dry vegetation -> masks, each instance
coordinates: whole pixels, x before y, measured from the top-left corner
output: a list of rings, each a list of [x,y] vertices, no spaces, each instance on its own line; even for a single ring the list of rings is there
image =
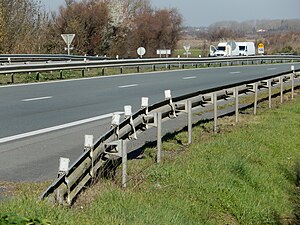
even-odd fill
[[[300,20],[294,19],[296,20],[273,20],[251,21],[247,21],[239,23],[237,22],[220,22],[213,24],[207,28],[185,28],[182,36],[182,40],[178,42],[177,48],[182,48],[183,44],[189,43],[193,49],[200,49],[203,56],[207,56],[209,52],[209,45],[216,45],[222,41],[251,41],[255,42],[256,46],[260,43],[264,43],[266,54],[278,54],[283,53],[296,54],[300,54]]]

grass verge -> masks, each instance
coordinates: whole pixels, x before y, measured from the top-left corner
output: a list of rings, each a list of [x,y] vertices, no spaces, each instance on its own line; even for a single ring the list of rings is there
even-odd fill
[[[258,116],[253,116],[245,111],[241,116],[239,124],[235,124],[232,117],[220,119],[221,132],[216,134],[211,132],[213,124],[207,123],[193,128],[193,145],[185,146],[187,136],[186,132],[180,132],[167,141],[163,143],[164,153],[163,162],[158,165],[153,163],[154,148],[146,149],[143,158],[129,162],[129,172],[130,180],[125,191],[120,189],[120,176],[114,181],[103,180],[81,195],[73,207],[69,208],[50,205],[46,202],[38,202],[37,198],[47,184],[19,184],[10,186],[4,183],[0,186],[9,186],[14,196],[0,203],[0,224],[7,224],[3,220],[9,216],[12,220],[17,218],[11,215],[16,214],[26,220],[36,222],[32,224],[207,224],[297,224],[300,213],[299,204],[300,195],[299,191],[300,169],[299,163],[300,133],[300,97],[293,101],[269,111],[262,103]]]

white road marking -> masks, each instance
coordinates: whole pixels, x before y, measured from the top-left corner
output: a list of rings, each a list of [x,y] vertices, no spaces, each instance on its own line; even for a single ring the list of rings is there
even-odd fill
[[[118,86],[118,88],[124,88],[135,87],[139,85],[137,84],[129,84],[131,85]]]
[[[185,80],[192,79],[196,79],[196,77],[194,76],[190,76],[192,77],[184,77],[181,79]]]
[[[48,96],[44,97],[34,98],[28,99],[26,99],[20,100],[24,102],[35,101],[49,99],[53,98],[53,96]]]
[[[242,72],[238,71],[234,71],[236,72],[230,72],[230,74],[240,74]]]
[[[267,68],[267,70],[270,70],[268,71],[273,70],[277,70],[277,68]]]
[[[21,134],[11,136],[3,138],[0,139],[0,144],[16,140],[33,136],[43,134],[50,132],[59,130],[72,127],[75,126],[80,125],[91,122],[108,118],[112,117],[113,113],[108,113],[110,114],[107,114],[99,116],[81,120],[69,123],[51,127],[33,131]],[[123,114],[123,112],[116,112],[113,114]]]

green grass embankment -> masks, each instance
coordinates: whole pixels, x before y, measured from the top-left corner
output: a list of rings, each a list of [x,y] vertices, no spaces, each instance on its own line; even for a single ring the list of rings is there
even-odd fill
[[[188,146],[181,143],[187,143],[186,132],[180,132],[163,144],[164,152],[163,162],[158,165],[153,163],[154,149],[148,148],[143,159],[134,160],[129,163],[129,172],[130,180],[125,191],[121,190],[119,177],[114,181],[102,181],[81,195],[72,208],[65,208],[58,206],[52,206],[45,202],[37,202],[37,196],[43,191],[44,185],[20,185],[11,189],[15,194],[12,200],[0,203],[0,213],[14,213],[29,218],[39,218],[55,224],[185,224],[297,224],[297,214],[299,217],[300,192],[298,188],[300,178],[300,169],[295,169],[300,159],[300,97],[294,100],[271,110],[266,109],[265,103],[260,104],[259,115],[253,116],[250,111],[242,113],[239,124],[235,124],[233,118],[221,118],[220,133],[215,134],[211,132],[213,124],[207,123],[193,128],[194,144]]]

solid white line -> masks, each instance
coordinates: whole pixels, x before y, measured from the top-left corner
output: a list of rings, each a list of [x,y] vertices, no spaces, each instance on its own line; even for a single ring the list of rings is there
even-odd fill
[[[267,70],[277,70],[277,68],[267,68]]]
[[[118,86],[118,88],[124,88],[135,87],[139,85],[137,84],[129,84],[131,85]]]
[[[112,117],[113,113],[108,113],[110,114],[107,114],[99,116],[81,120],[69,123],[51,127],[43,129],[33,131],[21,134],[11,136],[3,138],[0,139],[0,144],[3,143],[29,137],[46,133],[63,129],[68,128],[79,125],[107,118]],[[114,114],[123,114],[123,112],[117,112]]]
[[[192,77],[183,77],[182,79],[186,80],[191,79],[196,79],[196,77],[194,76],[190,76]]]
[[[20,101],[26,102],[33,101],[41,100],[50,99],[54,97],[52,96],[48,96],[44,97],[34,98],[28,99],[24,99]]]
[[[237,72],[230,72],[230,74],[240,74],[242,72],[239,71],[235,71]]]

